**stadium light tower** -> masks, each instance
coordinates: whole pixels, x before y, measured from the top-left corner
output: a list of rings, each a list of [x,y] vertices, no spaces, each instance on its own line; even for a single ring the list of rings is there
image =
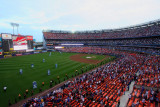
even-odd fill
[[[15,27],[14,23],[10,23],[13,28],[13,35],[14,33],[14,25]]]
[[[13,28],[13,35],[14,33],[14,27],[17,27],[17,33],[18,35],[18,30],[19,24],[17,23],[10,23]]]
[[[18,30],[19,24],[16,24],[17,30],[17,36],[19,34]]]

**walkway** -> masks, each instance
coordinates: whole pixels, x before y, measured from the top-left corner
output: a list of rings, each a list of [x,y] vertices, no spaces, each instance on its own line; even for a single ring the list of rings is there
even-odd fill
[[[124,96],[123,94],[120,98],[120,107],[126,107],[127,105],[128,100],[129,98],[129,94],[131,94],[133,90],[133,87],[135,83],[134,81],[132,82],[131,82],[129,91],[126,91]]]

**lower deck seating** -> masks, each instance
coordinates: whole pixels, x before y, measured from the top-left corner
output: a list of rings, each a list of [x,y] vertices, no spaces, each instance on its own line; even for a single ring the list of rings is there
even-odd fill
[[[158,90],[154,91],[151,89],[152,90],[141,89],[135,88],[132,93],[131,96],[131,97],[128,102],[127,106],[130,107],[134,106],[139,107],[145,107],[143,106],[148,107],[160,107],[160,100],[159,102],[160,96],[160,92]]]
[[[155,77],[155,76],[159,79],[160,79],[159,72],[158,63],[160,59],[160,57],[156,56],[148,56],[136,54],[133,54],[123,53],[123,56],[126,56],[120,59],[110,63],[106,64],[91,72],[83,75],[65,83],[64,86],[60,87],[57,89],[49,93],[45,96],[33,98],[24,104],[24,107],[27,107],[32,105],[39,106],[43,106],[43,105],[47,107],[54,106],[61,106],[86,107],[97,107],[106,106],[115,107],[119,104],[120,96],[123,95],[124,91],[125,91],[127,86],[135,79],[136,83],[141,82],[141,75],[145,73],[147,70],[147,74],[151,69],[153,72],[153,77],[151,72],[150,75],[151,73],[150,79]],[[159,106],[160,93],[156,90],[147,90],[143,88],[142,89],[134,88],[134,89],[129,100],[127,105],[128,107],[133,106],[140,107],[145,105],[147,107],[155,107]],[[141,70],[139,76],[137,73]]]

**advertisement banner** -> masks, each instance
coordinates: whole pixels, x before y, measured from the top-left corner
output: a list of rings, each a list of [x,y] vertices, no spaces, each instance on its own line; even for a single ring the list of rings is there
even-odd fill
[[[12,55],[4,55],[4,58],[8,58],[13,56]]]
[[[27,45],[27,41],[25,37],[23,36],[13,36],[12,38],[13,42],[13,46],[14,50],[24,50],[28,49]]]
[[[34,49],[27,49],[26,52],[30,52],[34,51]]]
[[[35,44],[36,40],[34,38],[33,40],[33,46],[35,46]]]
[[[16,54],[16,56],[22,56],[22,54]]]
[[[34,52],[34,54],[41,53],[39,52]]]
[[[48,51],[44,50],[41,52],[44,53]]]
[[[2,55],[2,35],[0,33],[0,55]]]
[[[27,36],[27,40],[33,40],[33,36]]]
[[[54,44],[47,44],[47,46],[52,46]]]
[[[33,49],[36,50],[35,46],[36,44],[36,39],[33,39]]]
[[[2,47],[2,38],[0,36],[0,47]]]
[[[23,55],[30,55],[32,53],[23,53]]]
[[[10,48],[11,51],[15,50],[13,49],[15,48]]]
[[[0,55],[2,55],[2,50],[0,48]]]
[[[14,50],[24,50],[28,49],[27,45],[23,45],[19,46],[13,46]]]
[[[12,35],[10,34],[2,34],[1,37],[2,35],[2,39],[12,39]]]

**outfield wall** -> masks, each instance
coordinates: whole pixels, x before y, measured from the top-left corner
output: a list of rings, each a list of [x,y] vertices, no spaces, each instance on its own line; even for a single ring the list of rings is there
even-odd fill
[[[5,55],[0,55],[0,59],[5,58],[13,57],[18,56],[28,55],[35,54],[43,53],[48,52],[53,52],[50,50],[40,50],[36,51],[29,52],[19,53],[14,53],[10,52],[9,54]]]

